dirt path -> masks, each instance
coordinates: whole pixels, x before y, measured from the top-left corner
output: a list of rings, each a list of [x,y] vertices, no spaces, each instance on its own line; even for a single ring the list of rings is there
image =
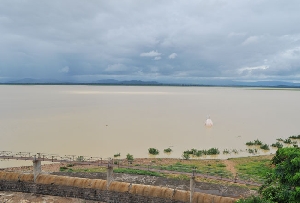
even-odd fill
[[[223,160],[223,162],[226,166],[226,169],[232,173],[234,177],[237,173],[235,166],[235,163],[229,160]]]

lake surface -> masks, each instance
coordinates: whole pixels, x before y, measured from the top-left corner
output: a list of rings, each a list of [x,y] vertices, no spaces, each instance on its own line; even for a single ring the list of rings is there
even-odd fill
[[[276,138],[286,138],[292,135],[300,135],[300,93],[299,89],[277,89],[210,87],[170,87],[124,86],[42,86],[0,85],[0,151],[31,152],[39,152],[63,155],[83,155],[107,158],[121,152],[121,158],[125,157],[128,152],[135,157],[149,157],[148,148],[153,147],[159,149],[161,153],[156,157],[165,157],[180,158],[184,150],[193,148],[200,149],[219,148],[222,154],[223,149],[238,149],[245,150],[247,141],[258,139],[268,144],[276,143]],[[205,127],[204,122],[209,114],[214,124],[212,128]],[[0,161],[0,167],[15,165],[13,161]],[[169,155],[163,153],[163,149],[172,148],[173,152]],[[242,152],[236,155],[229,156],[249,156],[247,152]],[[218,156],[224,159],[228,156]],[[274,153],[274,149],[267,153]]]

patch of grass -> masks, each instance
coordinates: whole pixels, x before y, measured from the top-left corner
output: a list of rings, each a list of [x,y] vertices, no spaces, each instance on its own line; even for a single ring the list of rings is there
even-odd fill
[[[155,176],[159,177],[163,175],[162,174],[157,172],[144,170],[133,169],[121,168],[117,168],[113,170],[115,174],[116,173],[119,173],[134,174],[142,175]]]
[[[59,170],[62,172],[66,171],[68,168],[64,166],[62,168],[61,166]]]
[[[215,166],[220,167],[226,167],[226,165],[224,164],[218,164]]]
[[[73,169],[72,172],[81,172],[96,173],[102,173],[106,172],[107,169],[104,167],[97,167],[95,168],[85,168],[77,169]]]
[[[229,159],[234,162],[235,162],[235,167],[237,170],[239,178],[243,180],[253,180],[258,181],[263,180],[267,173],[272,171],[271,160],[273,156],[274,155],[271,155],[267,156],[249,157],[235,158]]]

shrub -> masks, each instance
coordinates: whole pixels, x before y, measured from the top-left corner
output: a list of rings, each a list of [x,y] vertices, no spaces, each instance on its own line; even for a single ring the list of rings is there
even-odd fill
[[[164,149],[165,154],[166,153],[168,153],[172,152],[172,149],[171,148],[166,148],[168,149]]]
[[[114,157],[120,157],[120,153],[116,154],[114,154]]]
[[[203,152],[201,150],[197,150],[197,151],[194,155],[198,157],[202,156]]]
[[[148,150],[149,154],[156,155],[160,154],[159,153],[159,150],[158,150],[154,148],[149,148]]]
[[[236,154],[238,154],[238,150],[234,149],[231,151]]]
[[[293,143],[291,139],[289,137],[287,140],[286,138],[283,142],[286,144],[292,144]]]
[[[76,161],[82,162],[85,161],[84,156],[78,156],[76,159]]]
[[[132,155],[128,153],[126,156],[127,161],[132,162],[134,160],[133,155]]]
[[[257,149],[247,149],[248,151],[248,153],[252,154],[256,154],[257,153]]]
[[[230,154],[230,151],[228,149],[224,149],[223,152],[223,154]]]
[[[182,154],[182,158],[186,160],[189,160],[190,158],[190,154],[185,152]]]
[[[300,139],[300,135],[297,136],[295,135],[291,136],[288,138],[295,139]]]
[[[216,155],[220,154],[220,150],[219,152],[218,148],[212,148],[208,150],[207,149],[207,154],[210,155]]]
[[[283,144],[279,142],[275,142],[277,143],[274,143],[270,146],[274,147],[281,148],[283,147]]]
[[[266,150],[270,150],[269,145],[265,144],[264,144],[260,146],[261,149]]]
[[[257,140],[252,141],[254,142],[251,141],[246,143],[246,145],[250,146],[255,145],[262,145],[262,142],[261,141],[257,139]]]

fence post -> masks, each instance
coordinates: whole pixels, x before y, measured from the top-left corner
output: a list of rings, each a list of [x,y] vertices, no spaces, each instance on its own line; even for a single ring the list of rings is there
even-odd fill
[[[190,179],[190,203],[192,203],[193,199],[193,195],[195,190],[195,184],[196,186],[195,179],[195,169],[193,169],[191,178]]]
[[[110,185],[113,180],[113,165],[109,162],[112,160],[108,160],[107,173],[107,190],[108,190]]]

